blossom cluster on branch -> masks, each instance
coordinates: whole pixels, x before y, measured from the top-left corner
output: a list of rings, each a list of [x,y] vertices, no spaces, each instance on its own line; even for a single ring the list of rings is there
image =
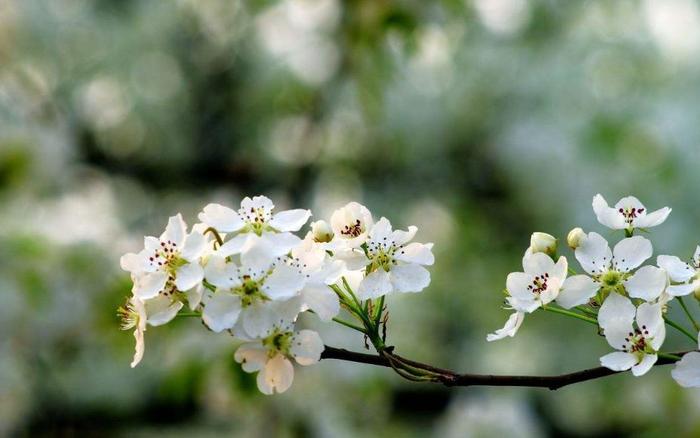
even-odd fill
[[[120,267],[130,273],[133,282],[132,295],[118,311],[124,330],[134,329],[136,349],[131,366],[137,366],[144,354],[144,334],[148,326],[164,325],[178,316],[200,317],[207,328],[215,332],[228,332],[241,342],[234,356],[246,372],[257,372],[257,387],[265,394],[282,393],[290,387],[294,374],[293,363],[309,365],[318,362],[324,347],[318,332],[295,328],[298,314],[310,311],[323,321],[333,321],[361,332],[379,352],[384,349],[387,315],[384,298],[389,293],[421,292],[430,282],[430,275],[425,266],[433,264],[432,244],[412,242],[417,229],[414,225],[405,230],[394,230],[390,222],[384,217],[375,222],[369,210],[354,201],[335,211],[328,222],[321,220],[313,223],[303,238],[297,235],[312,215],[309,210],[299,209],[275,212],[273,202],[264,196],[243,199],[237,210],[218,204],[208,204],[198,216],[199,222],[189,230],[181,215],[172,216],[160,237],[145,237],[143,251],[123,255]],[[357,321],[349,321],[338,318],[342,307]]]
[[[600,332],[614,351],[600,358],[601,365],[613,371],[631,370],[634,376],[643,376],[661,357],[677,361],[671,376],[683,387],[700,387],[700,352],[691,351],[681,357],[660,351],[666,336],[667,325],[681,332],[693,342],[693,349],[697,348],[699,326],[683,298],[692,294],[700,300],[700,245],[687,263],[676,256],[660,255],[656,258],[656,265],[644,264],[654,255],[651,240],[634,233],[662,224],[672,210],[667,207],[651,212],[635,197],[625,197],[611,208],[600,194],[594,197],[592,205],[598,221],[607,228],[624,231],[624,238],[614,245],[612,250],[604,237],[594,232],[585,233],[581,228],[575,228],[567,235],[567,242],[584,273],[580,274],[570,267],[566,256],[557,257],[557,239],[547,233],[534,233],[522,261],[523,271],[509,274],[506,281],[506,306],[514,310],[504,327],[487,336],[488,342],[515,336],[526,315],[541,309],[558,313],[597,325]],[[675,302],[680,305],[694,331],[670,319],[668,315],[669,306]]]

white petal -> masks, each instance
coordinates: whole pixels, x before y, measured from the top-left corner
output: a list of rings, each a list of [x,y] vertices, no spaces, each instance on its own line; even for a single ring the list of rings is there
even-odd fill
[[[201,283],[204,277],[203,268],[197,263],[188,263],[178,268],[176,272],[175,284],[179,291],[186,291]]]
[[[639,217],[634,219],[634,226],[641,228],[647,228],[659,225],[663,223],[671,213],[672,209],[668,207],[663,208]]]
[[[218,254],[223,257],[227,257],[236,254],[240,254],[243,250],[248,248],[252,244],[252,240],[258,237],[254,234],[250,233],[246,233],[242,234],[239,234],[235,236],[230,240],[224,243],[217,251]]]
[[[370,239],[377,242],[381,242],[388,239],[392,237],[392,227],[390,222],[383,216],[372,228],[369,233]]]
[[[244,330],[250,337],[263,337],[267,336],[278,321],[278,314],[274,306],[268,304],[254,303],[243,309],[241,315]]]
[[[535,253],[530,255],[523,258],[523,264],[524,272],[532,275],[536,276],[554,271],[555,264],[553,260],[547,255],[543,253]]]
[[[207,240],[203,234],[197,232],[193,232],[185,238],[184,245],[181,252],[181,257],[188,261],[193,262],[197,261],[201,256],[205,250],[207,245]]]
[[[304,288],[301,293],[302,300],[306,307],[314,311],[319,318],[324,321],[329,321],[339,313],[340,309],[339,298],[329,287],[324,284],[307,284]]]
[[[653,266],[644,266],[628,279],[624,281],[624,285],[630,297],[635,298],[640,298],[646,301],[652,301],[658,298],[666,288],[668,282],[666,273],[663,269]]]
[[[632,326],[635,317],[636,311],[635,307],[629,299],[616,293],[611,293],[604,301],[598,313],[598,320],[599,326],[605,330],[612,326]]]
[[[203,211],[198,216],[199,220],[220,232],[234,232],[240,230],[245,224],[236,211],[232,209],[219,204],[211,203],[204,207]]]
[[[636,365],[637,361],[636,357],[633,354],[621,352],[612,352],[600,358],[601,365],[605,367],[614,371],[623,371],[627,370]]]
[[[363,300],[377,298],[386,294],[392,290],[392,286],[389,274],[382,269],[380,269],[371,273],[362,280],[357,291],[357,295],[360,300]]]
[[[621,229],[626,228],[625,218],[617,209],[609,207],[608,203],[605,200],[599,193],[593,199],[592,206],[599,222],[603,225],[613,229]]]
[[[311,210],[297,209],[280,212],[274,215],[268,224],[280,232],[293,231],[298,231],[308,220],[311,216]]]
[[[608,270],[612,257],[612,253],[606,240],[601,236],[594,232],[590,232],[586,237],[581,240],[580,245],[575,251],[575,256],[585,271],[592,275],[601,273]]]
[[[399,292],[420,292],[430,284],[430,274],[426,268],[418,264],[394,265],[389,273],[391,282],[394,289]]]
[[[158,272],[146,273],[134,276],[134,284],[132,290],[135,295],[142,300],[149,299],[156,297],[164,287],[168,278],[168,273],[161,271],[156,271]]]
[[[649,371],[658,360],[658,356],[655,354],[644,354],[642,361],[632,367],[632,372],[634,376],[638,377],[643,375]]]
[[[564,256],[560,256],[552,271],[549,271],[550,276],[558,279],[560,284],[562,284],[566,278],[568,273],[568,261]]]
[[[576,275],[566,279],[562,287],[556,300],[558,304],[567,309],[580,305],[588,303],[591,298],[596,295],[600,285],[587,275]]]
[[[288,254],[293,248],[301,243],[301,239],[297,236],[288,232],[283,232],[281,233],[265,233],[261,238],[269,242],[271,246],[274,256],[279,256]]]
[[[297,295],[304,285],[304,277],[297,269],[283,263],[277,266],[274,270],[264,281],[262,289],[266,296],[273,300],[284,300]]]
[[[183,303],[178,301],[172,301],[171,298],[162,295],[153,299],[147,300],[144,302],[148,317],[147,321],[149,325],[156,326],[163,325],[172,320],[183,306]]]
[[[696,274],[695,269],[676,256],[662,255],[657,256],[657,265],[667,271],[672,281],[682,283],[691,279]]]
[[[672,371],[671,374],[674,380],[680,385],[687,388],[692,387],[700,387],[700,353],[696,352],[689,352],[683,356],[681,360],[677,362],[675,367]]]
[[[146,271],[148,266],[147,259],[143,253],[127,253],[120,258],[120,265],[121,269],[128,272],[137,273]]]
[[[245,210],[249,210],[251,208],[258,209],[262,209],[270,213],[274,208],[274,204],[270,199],[265,196],[259,195],[261,196],[253,196],[252,200],[248,197],[244,198],[241,203],[241,207]]]
[[[503,328],[497,330],[493,333],[487,335],[487,341],[490,342],[502,339],[508,336],[513,338],[524,320],[524,312],[516,312],[510,315]]]
[[[416,226],[409,226],[407,231],[397,230],[393,231],[392,239],[394,240],[395,245],[402,245],[412,240],[418,230]]]
[[[507,297],[506,300],[511,307],[518,312],[531,313],[538,309],[542,305],[542,301],[536,300],[532,297],[528,299],[519,299],[512,297]]]
[[[285,357],[280,354],[277,354],[267,362],[263,368],[259,373],[257,379],[258,387],[263,394],[283,393],[291,386],[294,375],[294,368],[290,361]]]
[[[694,253],[693,259],[694,263],[696,266],[700,265],[700,245],[699,245],[695,247],[697,248],[696,249]]]
[[[506,281],[506,288],[509,294],[514,297],[521,300],[531,300],[534,294],[527,288],[533,283],[534,279],[532,275],[521,272],[513,272],[508,275]]]
[[[324,347],[323,341],[317,332],[310,330],[301,330],[292,337],[292,344],[290,348],[290,352],[298,364],[305,366],[310,365],[318,362]]]
[[[262,346],[258,341],[253,343],[246,343],[241,345],[236,351],[234,355],[234,359],[241,364],[243,370],[249,373],[258,371],[262,369],[268,359],[268,354],[267,349]]]
[[[409,263],[417,263],[423,265],[432,265],[434,262],[434,257],[431,249],[433,244],[423,244],[414,242],[396,252],[394,256],[395,259]]]
[[[616,269],[621,272],[628,272],[638,267],[652,255],[653,251],[651,242],[647,239],[641,236],[634,236],[629,238],[625,238],[616,245],[613,250],[614,264]]]
[[[169,218],[168,224],[165,231],[161,236],[161,241],[169,241],[179,247],[182,247],[185,239],[186,233],[186,225],[180,213]]]
[[[616,211],[620,209],[627,210],[636,209],[637,211],[641,210],[644,212],[646,209],[644,205],[634,196],[628,196],[619,200],[614,207]]]
[[[225,258],[217,254],[210,257],[204,268],[204,276],[208,282],[218,287],[228,289],[239,286],[241,283],[238,273],[238,267],[232,262],[227,262]]]
[[[143,357],[145,349],[145,345],[144,334],[142,330],[137,329],[134,331],[135,345],[135,351],[133,359],[130,365],[131,369],[135,367],[139,364]]]
[[[241,312],[241,302],[240,297],[221,290],[212,294],[208,294],[205,298],[205,306],[202,314],[202,318],[206,325],[213,331],[218,333],[224,330],[232,328],[235,324]]]
[[[205,287],[200,284],[196,287],[192,288],[185,292],[186,297],[188,302],[188,304],[191,310],[196,310],[202,300],[203,295]]]
[[[652,338],[650,343],[653,349],[658,351],[665,339],[665,324],[663,319],[662,308],[662,304],[656,304],[642,303],[637,310],[637,324],[640,329],[648,331],[648,335],[645,337]]]
[[[670,296],[678,297],[679,296],[685,296],[693,293],[695,288],[694,284],[691,283],[687,284],[672,285],[668,286],[666,290]]]

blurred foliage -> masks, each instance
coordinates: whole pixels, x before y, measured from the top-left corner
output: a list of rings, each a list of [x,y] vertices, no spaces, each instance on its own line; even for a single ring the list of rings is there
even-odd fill
[[[589,200],[599,191],[611,200],[632,192],[651,207],[673,206],[672,219],[653,233],[656,251],[692,255],[700,210],[693,188],[698,186],[700,10],[693,0],[600,1],[494,0],[380,1],[373,0],[169,1],[7,0],[0,2],[0,260],[0,435],[257,436],[572,436],[698,436],[698,392],[680,390],[661,367],[642,379],[619,376],[556,391],[494,388],[449,389],[405,382],[383,369],[329,361],[298,372],[292,389],[281,396],[265,397],[256,392],[253,378],[234,365],[232,340],[208,332],[192,319],[148,330],[145,362],[131,371],[132,336],[119,331],[114,312],[129,292],[129,278],[119,270],[118,255],[137,248],[142,235],[158,233],[170,215],[180,210],[191,223],[207,201],[235,205],[241,195],[265,193],[281,206],[311,207],[318,219],[349,200],[358,200],[401,225],[417,224],[421,241],[435,241],[437,258],[431,287],[420,295],[390,298],[389,340],[406,356],[457,369],[495,373],[556,373],[595,365],[607,345],[589,328],[550,314],[528,317],[517,339],[486,345],[485,334],[502,325],[508,315],[500,307],[506,273],[517,269],[531,230],[547,231],[563,237],[572,226],[595,227]],[[362,338],[306,317],[303,323],[318,327],[327,343],[362,350]],[[670,333],[669,347],[683,345]]]

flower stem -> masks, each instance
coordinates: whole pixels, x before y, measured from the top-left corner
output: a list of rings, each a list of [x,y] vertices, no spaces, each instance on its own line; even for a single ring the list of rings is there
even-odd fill
[[[562,308],[549,306],[543,306],[542,308],[547,311],[564,315],[576,318],[587,322],[593,324],[597,326],[598,324],[597,320],[588,316],[582,315]]]
[[[352,323],[343,320],[338,318],[331,319],[335,322],[345,326],[363,333],[366,333],[365,329]]]
[[[690,339],[694,341],[695,345],[698,342],[697,337],[693,335],[693,334],[683,327],[682,326],[666,317],[664,317],[665,322],[672,327],[679,331],[685,335]]]
[[[662,358],[671,360],[675,360],[677,361],[681,359],[681,356],[676,355],[674,354],[658,352],[657,354],[659,358]]]
[[[700,326],[697,322],[692,315],[684,302],[682,297],[678,296],[677,298],[681,306],[688,318],[692,324],[696,331],[700,331]]]

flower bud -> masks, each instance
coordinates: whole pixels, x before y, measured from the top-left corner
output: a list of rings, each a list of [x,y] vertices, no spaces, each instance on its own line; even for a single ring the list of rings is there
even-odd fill
[[[576,227],[569,232],[567,236],[567,243],[570,248],[574,250],[580,246],[582,241],[586,236],[584,232],[580,227]]]
[[[700,301],[700,282],[696,280],[695,280],[693,284],[694,284],[694,295],[697,300]]]
[[[530,246],[532,253],[536,253],[541,252],[553,257],[555,256],[557,249],[557,239],[553,236],[549,234],[540,232],[536,232],[531,235],[531,239]]]
[[[311,223],[311,228],[314,241],[321,243],[329,242],[333,239],[334,235],[333,231],[329,224],[322,220],[320,220],[315,222]]]

